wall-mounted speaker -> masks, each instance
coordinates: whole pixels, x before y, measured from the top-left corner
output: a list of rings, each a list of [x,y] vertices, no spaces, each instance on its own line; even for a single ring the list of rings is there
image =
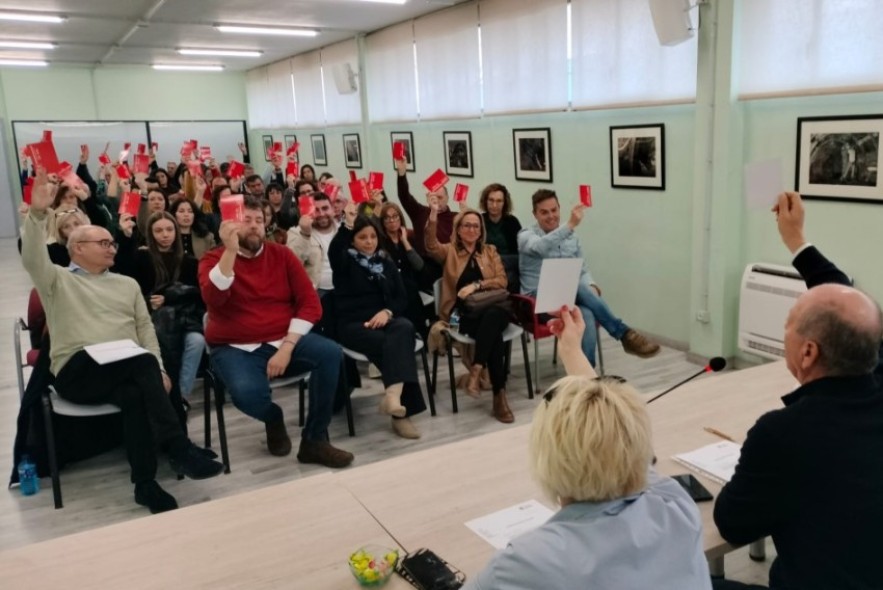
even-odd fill
[[[695,31],[692,24],[689,12],[690,0],[648,0],[651,13],[656,33],[660,43],[665,46],[673,46],[688,40],[694,36]]]
[[[336,89],[342,95],[355,93],[358,89],[356,81],[357,76],[349,63],[342,63],[332,66],[332,73]]]

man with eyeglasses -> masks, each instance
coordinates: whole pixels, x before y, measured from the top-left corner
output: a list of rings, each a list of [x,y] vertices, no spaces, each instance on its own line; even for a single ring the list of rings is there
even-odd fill
[[[55,376],[55,388],[61,397],[80,404],[112,403],[120,408],[124,425],[124,438],[135,490],[135,501],[156,513],[178,508],[176,500],[155,482],[157,464],[155,448],[167,451],[173,469],[193,479],[212,477],[221,473],[224,465],[212,459],[213,453],[198,448],[188,439],[168,398],[171,382],[163,367],[154,328],[139,286],[133,279],[109,272],[114,263],[116,245],[107,229],[90,225],[77,226],[69,235],[67,246],[72,260],[68,269],[52,265],[42,238],[47,221],[47,210],[57,190],[57,184],[39,169],[32,194],[32,205],[24,223],[22,261],[38,292],[45,311],[52,341],[50,370]],[[88,346],[123,339],[131,339],[148,352],[118,361],[100,364],[84,349]]]

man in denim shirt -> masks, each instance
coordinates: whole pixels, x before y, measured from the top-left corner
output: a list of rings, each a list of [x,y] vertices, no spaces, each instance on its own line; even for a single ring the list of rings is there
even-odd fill
[[[536,296],[542,262],[547,258],[584,258],[580,243],[574,232],[583,217],[584,205],[574,206],[567,224],[560,226],[560,207],[556,192],[541,188],[532,197],[533,213],[537,223],[520,231],[518,235],[519,267],[522,293],[532,296]],[[584,264],[577,293],[576,302],[588,327],[598,321],[611,336],[620,341],[626,352],[644,358],[652,357],[659,352],[659,345],[628,326],[612,312],[600,295],[600,289],[594,282]],[[582,338],[582,348],[584,355],[595,365],[596,330],[586,329]]]

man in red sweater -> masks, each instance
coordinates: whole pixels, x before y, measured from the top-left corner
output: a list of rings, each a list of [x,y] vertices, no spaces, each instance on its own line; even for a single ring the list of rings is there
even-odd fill
[[[291,250],[284,246],[264,241],[265,227],[260,200],[245,196],[243,222],[223,221],[219,231],[223,246],[205,254],[199,264],[199,280],[209,317],[205,334],[207,343],[211,345],[212,365],[228,390],[235,406],[245,413],[265,423],[268,450],[272,455],[285,456],[291,452],[291,442],[286,430],[282,409],[272,401],[269,379],[309,372],[309,410],[297,457],[301,463],[317,463],[332,467],[345,467],[353,461],[353,454],[333,447],[329,442],[327,431],[342,361],[342,351],[336,343],[309,331],[322,315],[318,296],[300,262]]]

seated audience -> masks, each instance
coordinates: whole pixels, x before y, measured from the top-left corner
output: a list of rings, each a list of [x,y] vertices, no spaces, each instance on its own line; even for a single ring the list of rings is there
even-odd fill
[[[252,174],[252,175],[245,177],[245,189],[242,193],[250,195],[258,199],[263,198],[265,184],[260,175]]]
[[[133,279],[107,271],[114,264],[115,244],[107,229],[89,225],[77,227],[67,239],[72,266],[66,269],[51,264],[43,239],[47,218],[47,210],[57,188],[42,169],[38,171],[23,235],[22,261],[38,292],[45,310],[52,342],[50,356],[56,389],[60,396],[75,403],[88,404],[113,403],[121,408],[126,449],[131,469],[131,479],[135,486],[135,501],[155,513],[177,508],[176,500],[156,483],[156,448],[168,451],[173,470],[195,479],[211,477],[221,473],[224,467],[192,444],[183,431],[167,395],[172,383],[164,371],[154,329],[139,287]],[[85,346],[129,338],[150,352],[101,366],[85,351]],[[101,307],[100,319],[94,317],[97,301]]]
[[[430,214],[430,206],[419,203],[409,190],[409,186],[406,174],[407,170],[407,162],[403,160],[395,160],[397,175],[397,190],[398,198],[403,208],[410,218],[414,229],[415,241],[415,247],[422,256],[426,254],[425,244],[426,240],[425,230]],[[435,193],[426,193],[427,202],[436,201],[438,210],[437,233],[436,238],[439,242],[445,244],[451,241],[454,219],[456,214],[448,208],[448,190],[444,187]],[[441,275],[440,269],[437,270],[429,282],[430,284]]]
[[[329,255],[333,272],[335,306],[338,340],[343,346],[365,355],[381,372],[385,393],[380,403],[380,412],[392,416],[392,431],[404,438],[415,439],[421,436],[409,417],[426,410],[419,382],[415,357],[415,332],[413,324],[403,315],[407,306],[407,296],[397,267],[384,250],[379,248],[378,231],[373,221],[364,216],[357,216],[351,227],[346,224],[340,228],[331,243]],[[353,214],[356,207],[351,203],[348,207]]]
[[[300,177],[301,179],[311,183],[316,183],[316,177],[315,170],[312,165],[306,164],[300,167]]]
[[[493,183],[484,188],[481,193],[479,205],[488,235],[488,243],[495,246],[501,257],[509,279],[509,290],[517,293],[519,288],[518,267],[518,233],[522,228],[518,218],[512,214],[513,205],[509,191],[503,184]]]
[[[323,193],[315,192],[313,196],[315,207],[313,215],[306,215],[301,217],[297,226],[288,230],[288,236],[287,245],[296,255],[303,265],[312,283],[322,299],[333,290],[332,269],[328,255],[331,242],[338,230],[338,224],[334,221],[331,203],[329,197]]]
[[[55,233],[54,240],[46,246],[53,264],[64,267],[70,266],[70,255],[67,248],[68,238],[73,231],[79,226],[89,225],[89,221],[83,212],[77,209],[67,211],[63,211],[55,213]]]
[[[324,191],[327,181],[334,178],[332,174],[328,172],[323,172],[319,177],[317,183],[317,187],[319,191]]]
[[[440,242],[436,235],[440,206],[435,198],[431,198],[429,219],[425,236],[427,253],[442,266],[441,300],[438,307],[440,320],[448,322],[453,311],[457,310],[460,316],[459,330],[475,340],[475,348],[466,389],[467,394],[475,398],[480,395],[480,378],[484,368],[488,368],[493,394],[493,415],[499,422],[508,423],[514,422],[514,416],[508,404],[505,387],[507,378],[505,358],[506,345],[503,341],[503,333],[509,323],[510,313],[503,305],[491,305],[482,310],[471,312],[465,307],[465,300],[474,293],[488,289],[505,289],[507,285],[506,273],[495,247],[485,243],[485,231],[480,213],[473,209],[465,209],[453,220],[453,241],[448,244]]]
[[[175,202],[171,207],[170,212],[176,221],[184,252],[187,255],[192,256],[198,260],[209,250],[215,246],[215,240],[205,223],[203,214],[196,209],[194,204],[184,198]]]
[[[643,399],[619,377],[598,377],[581,350],[581,333],[587,329],[580,312],[564,308],[552,327],[559,339],[559,353],[568,374],[551,386],[535,411],[529,441],[529,462],[533,475],[550,500],[562,507],[551,519],[538,528],[514,538],[496,554],[482,572],[468,580],[463,590],[514,590],[595,588],[705,590],[711,587],[707,563],[703,551],[702,519],[694,502],[675,480],[657,475],[650,465],[653,457],[650,420]]]
[[[407,296],[407,307],[405,315],[412,323],[425,342],[428,332],[427,319],[419,290],[419,277],[424,265],[424,260],[411,245],[410,231],[405,227],[402,209],[395,203],[386,203],[378,208],[381,227],[380,244],[397,266],[401,275]]]
[[[734,475],[719,493],[714,510],[714,521],[724,539],[739,546],[771,535],[778,554],[769,574],[769,588],[811,590],[883,588],[883,575],[877,562],[879,532],[883,524],[883,421],[883,393],[873,373],[879,366],[883,321],[878,304],[865,294],[847,285],[844,276],[803,238],[804,210],[797,193],[782,193],[775,209],[781,238],[795,256],[794,265],[819,279],[825,272],[832,283],[813,286],[796,301],[785,324],[785,365],[801,386],[782,398],[784,407],[761,416],[748,433]],[[730,581],[715,581],[715,589],[760,588]]]
[[[560,224],[560,209],[556,192],[541,188],[532,197],[533,213],[537,223],[520,231],[518,235],[519,269],[522,293],[532,296],[536,295],[543,260],[549,258],[585,258],[579,240],[575,234],[576,228],[582,220],[585,208],[582,204],[575,205],[565,226]],[[587,326],[593,326],[596,320],[614,339],[621,341],[624,351],[645,359],[659,353],[659,345],[628,326],[616,316],[601,297],[600,289],[593,279],[584,261],[575,303],[582,313]],[[596,330],[588,329],[583,332],[583,352],[594,365],[596,346]]]
[[[298,258],[286,247],[266,241],[262,207],[259,200],[246,197],[243,222],[223,221],[220,230],[223,246],[204,254],[199,266],[200,288],[208,309],[208,320],[205,336],[211,347],[212,365],[229,392],[235,406],[248,415],[265,423],[268,451],[275,456],[289,455],[292,447],[286,428],[282,409],[273,401],[268,379],[310,372],[308,413],[297,457],[301,463],[317,463],[332,467],[345,467],[353,461],[353,455],[330,445],[327,431],[342,364],[342,352],[337,344],[310,331],[321,316],[321,304]]]

